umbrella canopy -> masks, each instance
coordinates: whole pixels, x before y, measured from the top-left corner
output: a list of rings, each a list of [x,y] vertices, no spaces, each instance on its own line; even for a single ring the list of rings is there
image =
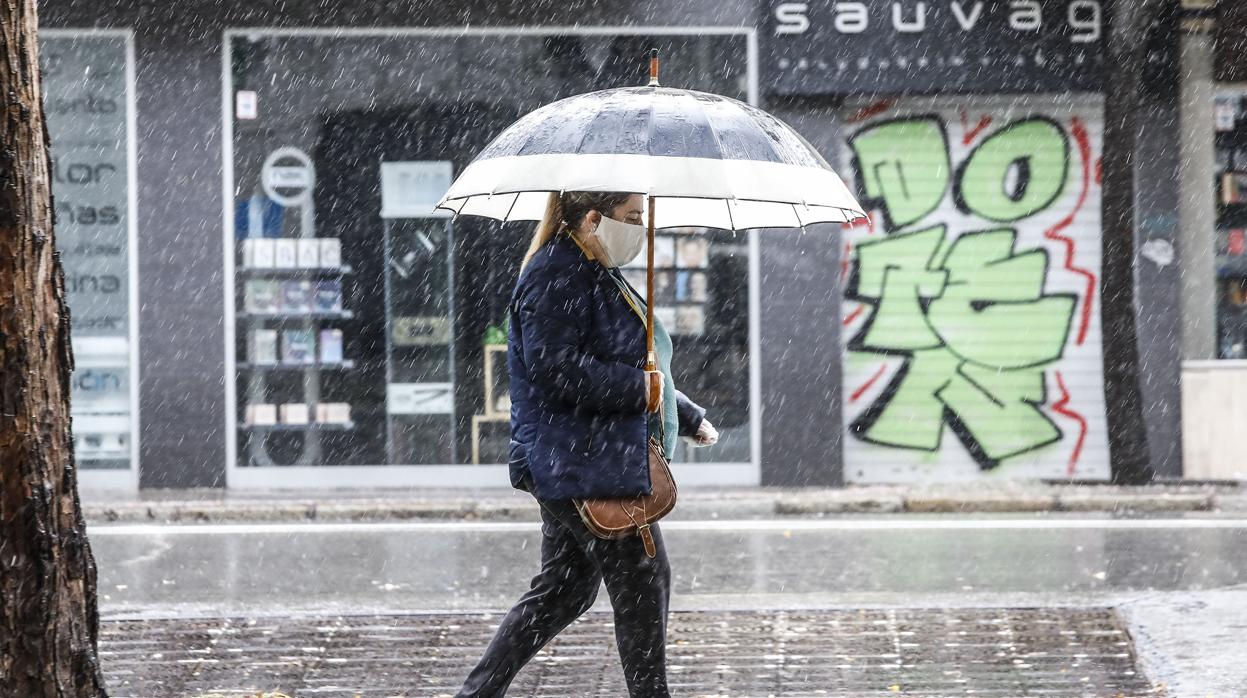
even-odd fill
[[[557,101],[527,114],[493,140],[460,175],[437,206],[464,215],[478,215],[506,221],[542,219],[549,192],[578,191],[613,191],[639,193],[655,199],[654,227],[697,226],[737,230],[761,227],[799,227],[820,222],[845,222],[865,215],[860,205],[821,155],[802,137],[777,118],[750,105],[718,95],[653,85],[597,91]]]
[[[558,101],[524,116],[493,140],[460,175],[437,206],[464,215],[478,215],[506,221],[542,219],[551,192],[596,191],[640,193],[647,199],[647,299],[653,298],[654,228],[693,226],[736,230],[765,227],[801,227],[818,222],[846,222],[865,215],[860,205],[827,163],[807,141],[780,120],[750,105],[717,95],[658,86],[658,51],[650,50],[650,85],[593,92]],[[655,370],[653,303],[646,303],[647,370]]]

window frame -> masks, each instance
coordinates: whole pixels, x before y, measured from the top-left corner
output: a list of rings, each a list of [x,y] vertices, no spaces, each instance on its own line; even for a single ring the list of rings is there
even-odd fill
[[[757,29],[753,27],[681,25],[663,26],[628,25],[578,26],[552,25],[477,27],[456,26],[369,28],[360,27],[226,28],[222,36],[222,145],[225,377],[226,487],[243,489],[373,487],[377,488],[478,486],[509,487],[507,464],[367,465],[353,466],[341,465],[246,467],[238,465],[239,436],[237,407],[238,385],[236,349],[234,190],[234,116],[231,41],[261,36],[357,38],[370,36],[409,37],[549,36],[554,35],[600,36],[668,35],[744,37],[747,103],[758,105],[760,101]],[[749,362],[749,414],[750,460],[746,462],[715,462],[675,463],[672,468],[681,486],[755,486],[761,483],[761,449],[760,326],[760,279],[758,230],[748,230],[747,235],[748,262]]]

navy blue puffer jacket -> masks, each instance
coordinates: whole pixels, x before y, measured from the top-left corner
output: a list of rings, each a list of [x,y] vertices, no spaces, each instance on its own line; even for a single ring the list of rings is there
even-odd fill
[[[524,489],[523,475],[530,472],[535,496],[542,499],[637,496],[651,493],[647,451],[646,387],[644,377],[645,325],[625,300],[604,266],[587,258],[568,236],[561,232],[535,254],[520,276],[510,303],[511,320],[508,332],[508,359],[511,412],[510,476],[513,486]],[[694,435],[706,411],[677,391],[678,433]]]

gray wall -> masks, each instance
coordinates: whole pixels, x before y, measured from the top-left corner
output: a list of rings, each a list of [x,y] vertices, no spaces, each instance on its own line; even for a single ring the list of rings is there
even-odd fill
[[[833,486],[843,484],[843,431],[841,405],[842,377],[841,373],[840,250],[839,225],[814,225],[804,232],[797,230],[768,230],[760,232],[760,303],[763,427],[761,460],[763,485],[783,486]],[[764,105],[808,139],[831,162],[838,162],[839,132],[833,107],[808,101]]]
[[[1141,119],[1136,159],[1136,297],[1142,389],[1151,463],[1158,478],[1182,477],[1181,421],[1182,297],[1181,261],[1176,256],[1172,263],[1161,265],[1143,254],[1145,244],[1166,244],[1178,252],[1179,220],[1180,117],[1179,95],[1176,91],[1158,100],[1144,101],[1145,113]]]

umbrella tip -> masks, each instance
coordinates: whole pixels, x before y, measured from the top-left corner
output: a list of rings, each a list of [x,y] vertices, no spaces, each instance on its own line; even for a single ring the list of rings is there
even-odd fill
[[[658,49],[656,48],[650,48],[650,77],[648,85],[651,86],[659,86],[658,77],[659,68]]]

